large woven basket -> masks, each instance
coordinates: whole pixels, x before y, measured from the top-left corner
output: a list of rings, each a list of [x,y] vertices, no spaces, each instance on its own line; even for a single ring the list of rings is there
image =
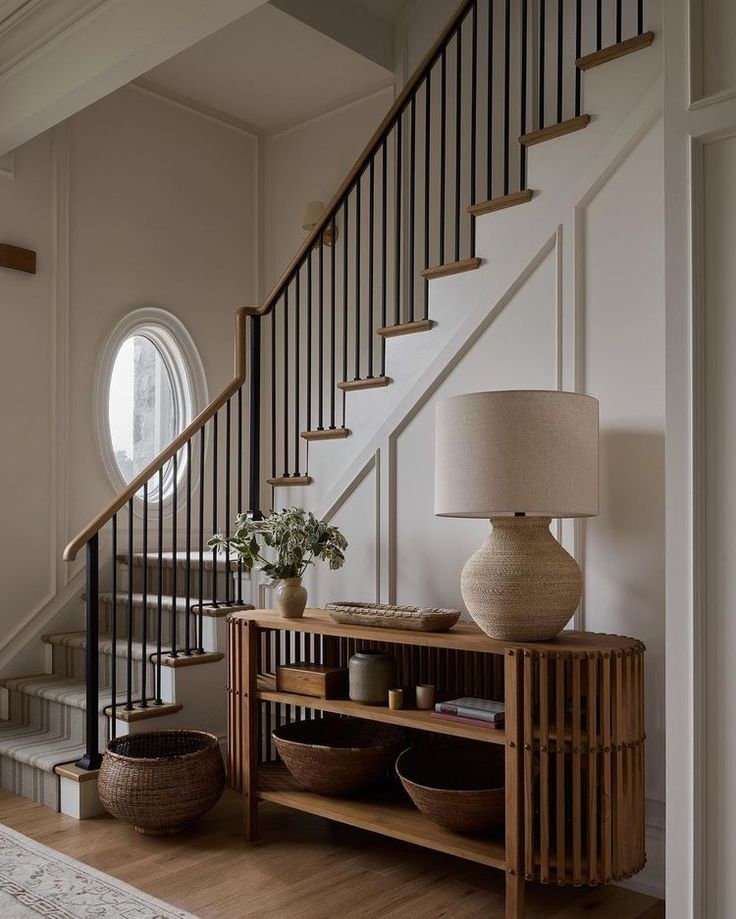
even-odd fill
[[[327,608],[335,621],[345,624],[409,630],[438,632],[447,630],[456,624],[461,614],[460,609],[425,608],[350,601],[340,601],[327,604]]]
[[[484,832],[502,826],[504,822],[505,800],[503,750],[497,751],[489,745],[482,745],[491,749],[478,750],[468,747],[433,749],[427,747],[411,748],[402,752],[396,763],[396,771],[405,789],[418,809],[435,822],[455,832]]]
[[[98,777],[98,794],[105,808],[117,818],[132,825],[139,834],[159,836],[177,833],[207,812],[219,798],[225,786],[225,773],[217,737],[204,732],[183,730],[171,730],[120,736],[107,745]]]
[[[346,795],[360,791],[381,779],[392,766],[403,741],[403,731],[396,727],[354,719],[329,718],[325,719],[298,721],[283,725],[273,731],[274,742],[281,758],[289,771],[299,783],[312,792],[332,796]]]

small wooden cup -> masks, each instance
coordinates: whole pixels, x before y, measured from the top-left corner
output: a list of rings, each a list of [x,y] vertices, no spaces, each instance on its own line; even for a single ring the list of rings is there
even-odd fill
[[[403,689],[399,688],[395,688],[393,689],[389,689],[388,694],[388,705],[390,710],[398,710],[403,709],[404,701],[404,696]]]

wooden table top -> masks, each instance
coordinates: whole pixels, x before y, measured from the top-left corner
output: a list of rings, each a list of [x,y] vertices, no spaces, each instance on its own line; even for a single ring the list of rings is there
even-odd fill
[[[292,631],[372,641],[429,646],[460,650],[500,654],[513,649],[533,650],[552,654],[558,653],[614,652],[632,650],[644,651],[644,645],[640,640],[629,637],[592,632],[564,631],[551,641],[537,642],[500,641],[490,638],[474,623],[460,622],[445,632],[431,632],[340,624],[333,620],[328,609],[306,609],[303,618],[287,619],[274,609],[236,610],[228,615],[228,619],[255,622],[260,628]]]

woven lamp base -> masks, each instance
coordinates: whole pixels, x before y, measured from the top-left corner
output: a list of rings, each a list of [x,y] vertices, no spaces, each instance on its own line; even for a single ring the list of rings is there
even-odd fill
[[[480,548],[465,564],[461,578],[462,595],[469,612],[481,629],[492,638],[501,640],[532,641],[553,639],[570,620],[576,609],[582,592],[583,578],[578,564],[553,536],[549,528],[551,517],[493,517],[491,533]]]

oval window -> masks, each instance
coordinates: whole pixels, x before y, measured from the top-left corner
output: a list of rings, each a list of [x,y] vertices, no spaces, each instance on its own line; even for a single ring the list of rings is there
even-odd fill
[[[133,481],[172,441],[189,423],[206,401],[203,369],[193,342],[184,328],[173,316],[161,310],[148,309],[132,312],[116,329],[106,347],[102,362],[98,406],[98,430],[106,465],[115,485],[121,488]],[[173,486],[173,462],[169,461],[163,469],[163,494],[159,495],[159,477],[155,474],[148,487],[149,500],[157,501],[168,498]],[[177,478],[181,478],[186,466],[186,458],[183,450],[177,457]]]
[[[129,484],[180,432],[179,413],[171,372],[161,352],[153,341],[144,335],[135,334],[125,340],[118,351],[111,374],[108,409],[110,433],[114,455],[123,478]]]

